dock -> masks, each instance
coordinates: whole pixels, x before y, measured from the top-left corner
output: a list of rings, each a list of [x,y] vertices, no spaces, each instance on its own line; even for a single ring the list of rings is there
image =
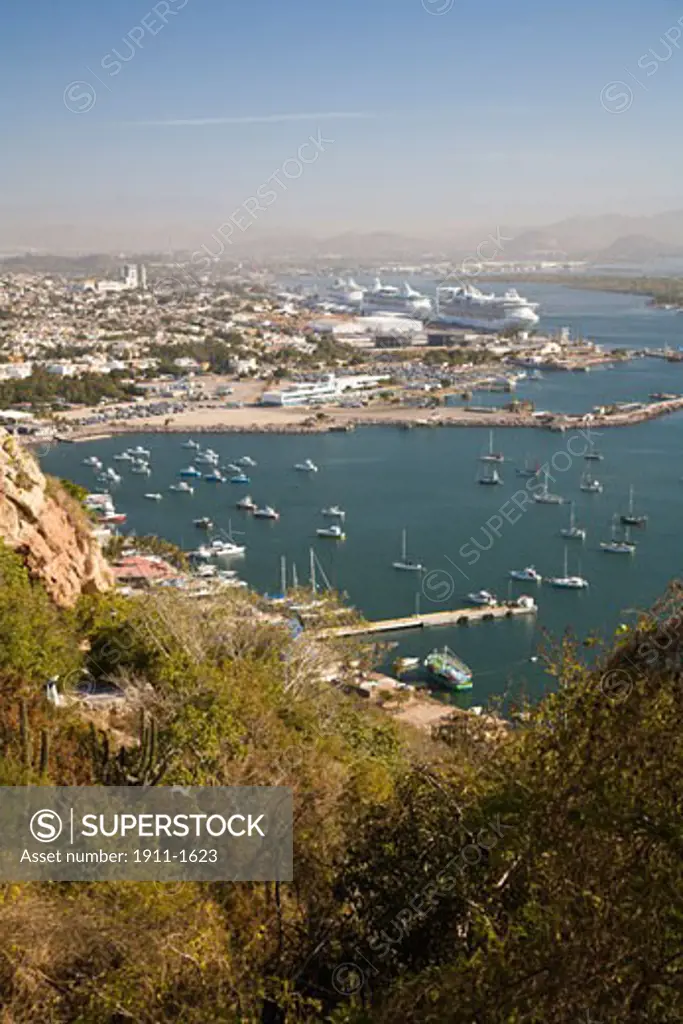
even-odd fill
[[[495,605],[480,607],[472,607],[422,614],[415,614],[406,617],[372,621],[359,625],[327,628],[321,631],[319,635],[326,639],[343,638],[409,630],[457,625],[466,625],[476,622],[484,622],[536,614],[538,609],[536,604],[525,606],[514,603],[503,603]]]

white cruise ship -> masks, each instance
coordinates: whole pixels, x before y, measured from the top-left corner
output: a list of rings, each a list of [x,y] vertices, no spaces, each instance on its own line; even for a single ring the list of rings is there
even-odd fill
[[[372,288],[365,291],[363,296],[362,311],[365,314],[392,313],[414,318],[428,318],[432,311],[432,303],[430,298],[415,290],[405,281],[402,288],[382,284],[378,277]]]
[[[355,282],[350,276],[347,281],[343,278],[337,279],[331,289],[327,292],[326,301],[336,304],[344,306],[360,307],[362,303],[364,294],[362,287]]]
[[[478,331],[529,330],[535,327],[539,321],[537,313],[538,304],[521,297],[515,289],[509,289],[503,296],[483,293],[473,286],[467,287],[438,287],[436,303],[437,308],[435,320],[440,323],[470,328]]]

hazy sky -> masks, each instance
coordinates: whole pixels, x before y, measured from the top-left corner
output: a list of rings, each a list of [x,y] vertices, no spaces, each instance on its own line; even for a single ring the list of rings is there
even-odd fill
[[[255,236],[285,229],[316,233],[386,230],[443,237],[500,223],[539,224],[577,213],[650,212],[683,207],[681,104],[683,80],[683,4],[668,0],[557,3],[550,0],[262,0],[120,0],[33,0],[4,6],[0,39],[0,252],[18,246],[94,248],[197,245],[262,188],[249,213],[236,216]],[[323,148],[300,148],[321,133]]]

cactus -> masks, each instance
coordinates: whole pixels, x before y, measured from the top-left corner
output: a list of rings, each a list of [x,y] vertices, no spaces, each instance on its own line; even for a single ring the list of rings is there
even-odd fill
[[[168,750],[162,758],[157,757],[157,733],[156,722],[148,717],[143,709],[140,716],[138,735],[139,739],[137,747],[131,749],[122,745],[116,754],[112,755],[107,734],[101,729],[98,733],[91,723],[90,743],[96,775],[101,784],[115,786],[145,786],[158,785],[168,769],[170,763],[176,754],[176,750]]]
[[[21,751],[21,761],[25,774],[26,785],[28,783],[31,775],[36,771],[43,780],[47,773],[50,751],[50,733],[46,728],[41,729],[39,750],[37,760],[34,756],[33,738],[29,722],[28,708],[26,700],[20,700],[20,720],[19,727]]]

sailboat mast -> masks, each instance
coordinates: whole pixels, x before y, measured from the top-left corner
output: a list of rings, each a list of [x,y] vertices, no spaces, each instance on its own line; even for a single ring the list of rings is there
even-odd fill
[[[298,575],[296,566],[293,562],[292,568],[292,572],[293,588],[296,589],[298,588]]]
[[[284,597],[286,595],[287,587],[286,564],[286,558],[283,554],[281,557],[280,567],[281,575],[281,592]]]
[[[310,581],[312,593],[317,594],[316,579],[315,554],[311,546],[309,553],[310,561]]]
[[[402,560],[405,564],[407,556],[407,544],[406,529],[404,528],[402,532]]]

